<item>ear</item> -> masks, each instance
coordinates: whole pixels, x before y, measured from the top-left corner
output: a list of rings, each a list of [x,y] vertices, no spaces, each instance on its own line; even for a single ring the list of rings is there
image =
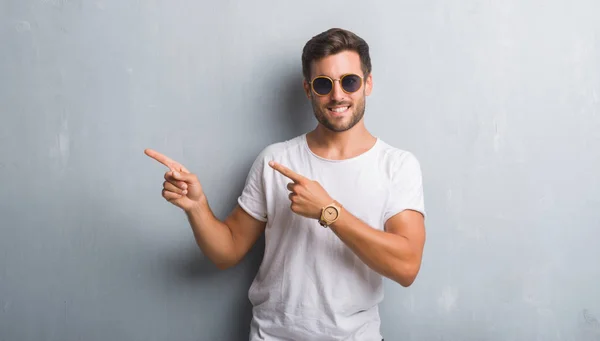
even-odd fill
[[[311,97],[311,89],[309,83],[305,80],[307,79],[303,79],[303,85],[305,93],[308,99],[312,98]]]
[[[372,75],[371,72],[365,80],[365,95],[368,96],[371,94],[373,85]]]

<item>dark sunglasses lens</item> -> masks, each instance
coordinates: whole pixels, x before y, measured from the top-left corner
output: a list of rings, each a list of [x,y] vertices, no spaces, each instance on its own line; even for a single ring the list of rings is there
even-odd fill
[[[332,89],[332,81],[326,78],[316,78],[313,82],[313,88],[316,93],[320,95],[325,95],[329,93]]]
[[[361,85],[361,80],[359,76],[355,75],[346,75],[342,80],[341,84],[344,90],[348,92],[354,92],[360,89]]]

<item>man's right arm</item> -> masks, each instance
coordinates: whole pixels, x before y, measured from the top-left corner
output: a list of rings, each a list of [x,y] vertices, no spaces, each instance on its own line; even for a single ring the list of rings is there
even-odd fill
[[[193,231],[196,242],[204,254],[220,269],[226,269],[239,263],[245,256],[258,239],[265,229],[266,223],[255,219],[247,213],[238,204],[233,210],[227,218],[223,221],[218,220],[212,212],[205,197],[195,208],[185,211]]]
[[[145,154],[163,164],[169,168],[164,177],[162,196],[172,204],[183,209],[187,216],[193,231],[196,242],[206,256],[220,269],[225,269],[235,265],[241,261],[265,229],[266,223],[252,217],[238,205],[223,222],[216,218],[211,210],[198,178],[182,165],[166,156],[151,149],[146,149]]]

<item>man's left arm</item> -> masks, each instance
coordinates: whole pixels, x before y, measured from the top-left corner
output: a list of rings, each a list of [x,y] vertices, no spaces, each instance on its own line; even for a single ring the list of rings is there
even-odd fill
[[[353,215],[342,207],[339,219],[330,225],[330,229],[366,264],[375,271],[393,280],[406,287],[410,286],[414,281],[420,269],[425,240],[424,216],[420,212],[413,210],[405,210],[389,218],[385,224],[384,231],[375,229]]]
[[[420,269],[425,239],[423,192],[419,162],[410,154],[401,160],[401,164],[394,167],[393,177],[390,186],[390,199],[384,210],[384,230],[375,229],[364,222],[342,207],[338,219],[329,226],[334,233],[366,264],[375,271],[393,280],[406,287],[413,283]],[[290,192],[291,210],[295,213],[308,218],[320,219],[322,208],[334,202],[334,200],[319,183],[305,177],[278,163],[270,162],[271,167],[293,181],[286,186]]]

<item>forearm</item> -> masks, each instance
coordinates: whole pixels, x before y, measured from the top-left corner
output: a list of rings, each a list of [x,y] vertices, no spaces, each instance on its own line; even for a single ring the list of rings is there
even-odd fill
[[[190,224],[196,241],[203,253],[218,267],[223,269],[228,267],[232,264],[236,262],[234,241],[231,231],[227,225],[216,218],[210,208],[206,199],[200,201],[198,206],[186,212]]]
[[[419,270],[421,255],[419,248],[414,246],[411,240],[403,236],[374,229],[344,209],[340,218],[334,223],[330,227],[333,232],[366,264],[372,269],[380,274],[393,280],[404,286],[409,286],[414,280]]]

